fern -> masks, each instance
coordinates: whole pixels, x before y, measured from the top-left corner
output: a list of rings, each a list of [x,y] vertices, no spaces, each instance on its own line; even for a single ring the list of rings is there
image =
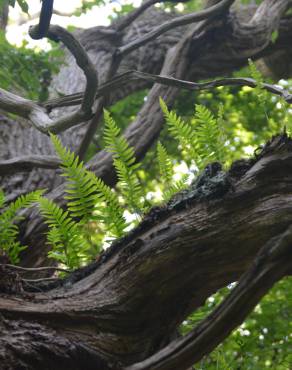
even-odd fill
[[[164,182],[170,184],[173,180],[173,166],[167,152],[165,148],[161,143],[162,142],[158,142],[157,147],[157,156],[160,174],[163,181]]]
[[[191,124],[185,122],[173,111],[169,111],[165,103],[161,97],[160,100],[160,105],[165,117],[168,127],[170,133],[174,138],[178,140],[182,148],[182,150],[189,154],[193,158],[195,158],[196,154],[195,137],[195,133]]]
[[[222,108],[220,108],[219,113],[219,117],[217,120],[208,108],[202,105],[196,105],[195,122],[195,126],[194,130],[196,138],[195,140],[197,149],[196,162],[199,169],[201,169],[208,163],[214,161],[219,161],[223,162],[225,157],[224,152],[224,138],[223,131],[221,125],[223,114]]]
[[[0,209],[2,209],[4,207],[5,203],[5,195],[4,191],[0,188]]]
[[[251,59],[248,59],[249,67],[249,72],[251,76],[256,82],[256,86],[254,89],[254,93],[257,98],[264,109],[265,111],[265,105],[268,98],[267,91],[263,89],[263,85],[264,81],[262,75],[254,63]]]
[[[133,148],[129,146],[129,145],[124,137],[120,135],[120,130],[110,115],[105,109],[104,114],[105,121],[104,138],[106,146],[106,150],[112,153],[114,166],[116,169],[122,195],[123,195],[127,204],[132,212],[139,213],[143,210],[143,194],[137,174],[137,169],[139,168],[139,164],[135,163],[136,161]]]
[[[47,235],[48,242],[52,246],[52,250],[49,252],[49,256],[68,266],[71,269],[79,267],[82,260],[85,260],[89,246],[84,238],[79,224],[74,221],[69,215],[69,211],[65,211],[52,201],[46,198],[41,198],[39,201],[39,206],[41,214],[44,218],[46,223],[49,227],[49,231]]]
[[[117,237],[122,236],[127,225],[123,215],[123,210],[119,203],[117,196],[103,181],[95,176],[95,174],[87,170],[77,156],[68,149],[64,148],[60,141],[55,135],[51,134],[52,141],[56,151],[62,162],[61,167],[66,178],[66,198],[68,202],[67,206],[71,217],[80,219],[80,223],[85,224],[91,220],[96,218],[104,223],[112,234]],[[98,217],[93,215],[93,212],[98,213]]]
[[[177,193],[185,189],[189,186],[188,183],[189,176],[188,174],[184,174],[180,180],[170,183],[163,193],[163,198],[166,202],[167,201],[171,198]]]
[[[38,201],[42,194],[44,190],[38,190],[27,194],[19,196],[16,201],[12,203],[4,210],[0,216],[0,246],[3,251],[7,254],[12,263],[17,263],[19,260],[19,253],[27,247],[22,245],[17,239],[19,232],[18,226],[14,222],[19,221],[24,217],[19,215],[19,211],[22,209],[28,208]],[[5,196],[2,190],[0,193],[0,208],[3,208],[5,204]]]
[[[67,205],[72,217],[80,218],[85,224],[91,216],[97,202],[96,197],[96,188],[94,179],[84,167],[83,163],[79,161],[79,158],[72,152],[64,147],[58,137],[52,134],[50,134],[55,150],[62,162],[61,164],[62,174],[66,179],[66,191],[67,195],[65,199],[69,200]]]

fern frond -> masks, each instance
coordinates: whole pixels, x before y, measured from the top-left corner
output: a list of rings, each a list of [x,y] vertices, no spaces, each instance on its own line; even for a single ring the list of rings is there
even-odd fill
[[[4,208],[5,203],[6,199],[5,200],[5,195],[4,191],[0,188],[0,211],[3,207]]]
[[[16,263],[19,262],[19,253],[27,246],[22,246],[18,240],[17,240],[19,232],[18,226],[13,223],[22,219],[23,217],[18,214],[21,209],[29,208],[30,207],[39,200],[44,191],[42,190],[38,190],[33,192],[20,196],[4,210],[0,216],[0,247],[9,257],[12,263]],[[5,198],[3,193],[2,198],[2,205],[4,205]]]
[[[142,204],[143,194],[142,189],[137,174],[137,170],[140,166],[136,162],[134,151],[132,147],[128,143],[124,137],[120,134],[120,130],[110,115],[108,111],[104,110],[105,127],[104,132],[104,138],[106,146],[106,150],[113,154],[113,164],[116,169],[120,187],[123,196],[131,211],[135,213],[140,213],[143,208],[143,202]]]
[[[250,59],[248,59],[249,67],[249,72],[251,76],[256,82],[256,86],[253,91],[254,91],[255,96],[257,96],[257,98],[262,106],[264,107],[268,97],[267,96],[267,91],[263,89],[263,85],[264,81],[263,77],[261,73],[257,68],[254,62]]]
[[[183,150],[187,153],[189,153],[191,158],[195,158],[196,154],[195,139],[195,134],[192,125],[184,121],[173,111],[169,111],[165,103],[161,97],[160,100],[160,105],[166,120],[168,127],[169,131],[174,138],[178,140]]]
[[[80,219],[82,224],[85,224],[94,218],[93,212],[97,211],[99,215],[98,219],[104,222],[110,228],[107,230],[117,237],[122,236],[127,225],[123,215],[123,210],[119,203],[117,195],[101,179],[97,178],[93,172],[86,170],[82,162],[79,162],[78,156],[63,147],[62,143],[56,136],[51,134],[51,137],[56,151],[62,162],[63,176],[67,178],[66,189],[66,198],[68,202],[67,206],[71,217]]]
[[[123,215],[124,211],[120,204],[116,193],[99,178],[97,178],[94,174],[90,173],[90,176],[95,177],[94,180],[96,189],[100,202],[104,202],[105,205],[106,206],[99,210],[100,218],[107,227],[108,227],[108,231],[115,237],[120,237],[124,235],[127,224]]]
[[[90,217],[97,203],[95,182],[93,178],[85,168],[82,162],[80,162],[78,156],[63,146],[60,140],[57,136],[50,134],[55,150],[62,162],[61,167],[63,174],[62,174],[66,179],[66,198],[68,201],[67,205],[72,217],[80,218],[85,223]]]
[[[177,193],[185,189],[189,186],[188,183],[189,174],[184,174],[181,179],[170,184],[163,193],[163,198],[166,202],[167,201],[171,198]]]
[[[49,228],[49,231],[47,235],[48,243],[52,246],[52,250],[49,255],[73,269],[79,267],[82,261],[86,259],[86,253],[89,247],[89,246],[83,236],[82,231],[78,223],[77,223],[69,216],[69,212],[64,210],[52,201],[46,198],[41,198],[39,201],[40,212]]]
[[[165,147],[160,143],[162,142],[158,142],[157,147],[157,156],[159,168],[159,171],[162,178],[163,182],[170,184],[173,180],[173,166],[170,157],[169,157]]]
[[[214,161],[222,161],[224,156],[224,147],[223,134],[220,120],[216,120],[216,119],[210,110],[206,107],[202,105],[196,105],[195,121],[196,123],[195,129],[197,152],[198,154],[196,160],[197,166],[201,169],[208,163]],[[220,114],[223,115],[222,111]]]

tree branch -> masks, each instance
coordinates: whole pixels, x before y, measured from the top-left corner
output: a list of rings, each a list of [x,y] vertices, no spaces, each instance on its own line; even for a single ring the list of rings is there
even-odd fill
[[[222,12],[227,9],[233,4],[234,0],[222,0],[221,2],[215,5],[198,12],[185,15],[178,17],[159,26],[140,38],[133,41],[128,44],[121,47],[116,50],[116,55],[126,55],[136,49],[161,35],[166,32],[176,27],[186,25],[204,20],[218,15]]]
[[[292,226],[289,226],[285,232],[272,238],[260,251],[252,265],[240,279],[237,285],[218,307],[195,328],[187,335],[172,342],[166,347],[160,351],[144,361],[125,368],[125,370],[184,370],[195,363],[201,360],[205,355],[209,353],[228,336],[230,335],[231,331],[241,324],[263,297],[272,287],[279,280],[291,272],[292,264]]]
[[[97,73],[85,50],[76,38],[69,32],[59,26],[50,26],[47,36],[53,40],[61,40],[74,57],[78,65],[84,73],[87,82],[85,91],[82,100],[80,109],[73,113],[64,116],[54,121],[49,117],[44,108],[40,107],[37,103],[0,89],[0,108],[1,108],[8,112],[17,114],[29,120],[35,128],[43,133],[49,133],[47,132],[57,133],[63,131],[92,117],[92,108],[95,98],[98,82]]]

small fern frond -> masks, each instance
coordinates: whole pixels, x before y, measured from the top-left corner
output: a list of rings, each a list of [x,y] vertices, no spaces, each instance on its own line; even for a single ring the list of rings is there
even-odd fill
[[[159,168],[159,171],[162,178],[163,182],[167,183],[171,183],[173,180],[173,173],[174,173],[173,169],[173,165],[165,147],[160,143],[162,142],[158,142],[157,147],[157,156]]]
[[[175,182],[170,184],[163,193],[163,198],[166,202],[167,201],[172,198],[175,194],[185,189],[189,186],[188,183],[189,176],[188,174],[184,174],[181,179]]]
[[[99,178],[97,178],[93,173],[89,173],[95,183],[96,192],[99,198],[99,202],[102,202],[106,205],[100,209],[99,213],[99,217],[108,228],[108,230],[112,235],[116,237],[120,237],[124,235],[127,224],[123,215],[123,209],[120,204],[116,193]]]
[[[62,162],[61,167],[63,174],[62,174],[66,179],[66,198],[68,201],[67,205],[72,217],[80,218],[85,223],[90,218],[97,202],[96,197],[96,191],[94,179],[84,167],[83,163],[79,161],[78,156],[63,146],[60,140],[57,136],[50,134],[55,150]]]
[[[224,148],[223,135],[221,124],[220,120],[217,120],[208,108],[202,105],[196,105],[195,121],[196,123],[195,130],[197,150],[198,156],[197,154],[196,163],[199,169],[201,169],[208,163],[214,161],[222,161]],[[220,114],[223,115],[222,111]]]
[[[122,195],[123,195],[127,204],[132,212],[139,213],[143,210],[143,193],[137,174],[137,169],[141,166],[136,163],[135,154],[133,148],[128,143],[124,137],[120,134],[120,130],[110,115],[108,111],[104,110],[105,127],[104,132],[104,138],[106,146],[106,150],[113,154],[113,164],[116,169],[120,187]]]
[[[169,131],[174,138],[178,140],[183,150],[187,153],[189,153],[192,158],[195,158],[196,154],[195,141],[195,137],[194,130],[191,124],[185,122],[173,111],[169,111],[165,103],[161,97],[160,100],[160,105],[167,123]]]
[[[98,219],[102,221],[109,227],[109,231],[116,237],[122,236],[127,225],[123,215],[123,210],[119,203],[117,195],[101,179],[97,178],[93,172],[87,170],[75,154],[64,148],[60,141],[56,136],[51,134],[52,140],[57,153],[62,161],[62,165],[63,175],[67,178],[66,192],[67,194],[65,198],[68,200],[68,208],[71,217],[80,219],[82,224],[85,224],[96,217],[92,215],[96,210],[98,213]]]
[[[19,253],[27,246],[22,246],[18,240],[17,240],[19,232],[18,226],[13,223],[22,219],[23,217],[18,214],[20,210],[31,207],[35,203],[39,200],[44,191],[42,190],[39,190],[20,196],[4,210],[0,216],[0,248],[7,254],[10,259],[12,263],[19,263]],[[5,199],[3,192],[2,199],[2,206],[4,205]]]
[[[5,203],[6,199],[5,200],[5,195],[4,191],[0,188],[0,211],[3,207],[4,208]]]
[[[48,243],[52,246],[52,251],[50,252],[50,256],[58,260],[72,269],[79,267],[82,261],[86,259],[86,253],[89,247],[82,234],[80,226],[69,216],[69,212],[64,210],[52,201],[46,198],[41,198],[39,201],[40,212],[49,228],[49,232],[47,234]]]
[[[267,100],[268,96],[267,95],[267,91],[263,89],[263,85],[264,81],[263,77],[261,73],[257,68],[254,62],[250,59],[248,59],[249,67],[249,72],[251,76],[256,82],[256,86],[253,91],[255,95],[259,101],[261,105],[265,108],[265,104]]]

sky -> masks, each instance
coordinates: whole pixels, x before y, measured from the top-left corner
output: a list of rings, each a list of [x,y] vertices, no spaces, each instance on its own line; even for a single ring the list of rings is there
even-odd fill
[[[123,0],[119,1],[113,1],[102,7],[93,7],[91,11],[79,17],[61,17],[53,14],[51,24],[58,24],[64,27],[69,25],[73,25],[77,27],[86,28],[99,25],[108,25],[109,23],[108,17],[112,12],[114,8],[119,8],[120,4],[130,2],[127,0]],[[7,37],[10,42],[17,45],[21,44],[22,40],[25,39],[29,41],[29,45],[38,47],[47,48],[48,46],[45,40],[39,41],[31,41],[27,35],[28,27],[33,24],[35,24],[39,21],[36,19],[27,22],[19,26],[19,20],[26,17],[19,7],[15,5],[15,8],[10,8],[10,22],[7,31]],[[69,13],[81,5],[81,0],[55,0],[54,7],[57,10]],[[41,5],[40,0],[28,0],[29,8],[29,14],[34,14],[40,11]],[[140,4],[140,0],[130,1],[136,5]]]

